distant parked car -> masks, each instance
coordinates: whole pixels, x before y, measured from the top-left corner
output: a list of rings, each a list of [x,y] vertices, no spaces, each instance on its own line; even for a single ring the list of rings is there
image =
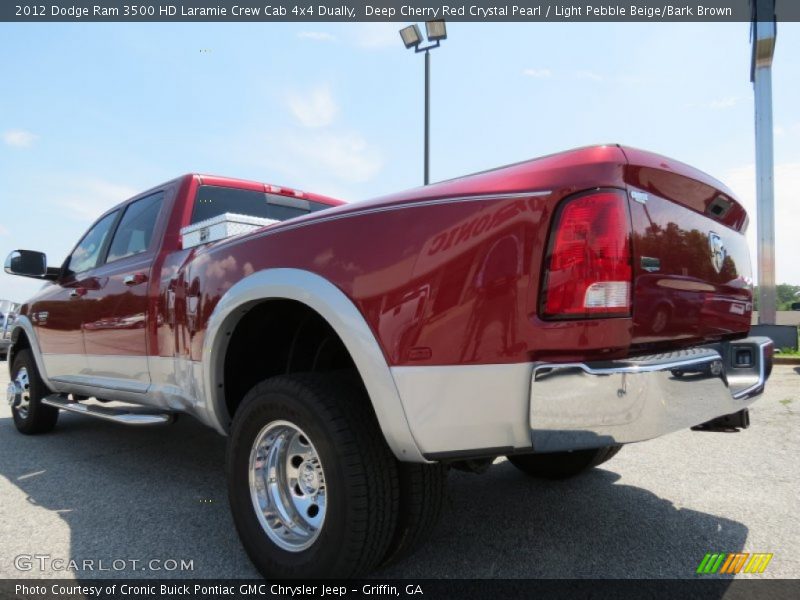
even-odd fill
[[[791,304],[791,310],[794,311],[800,311],[800,302],[795,302]]]
[[[0,300],[0,360],[5,360],[8,354],[8,350],[11,345],[11,330],[20,305],[7,300]]]

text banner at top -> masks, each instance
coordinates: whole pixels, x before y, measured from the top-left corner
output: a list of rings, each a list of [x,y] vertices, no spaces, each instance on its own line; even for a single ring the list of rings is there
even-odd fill
[[[640,0],[584,2],[527,0],[508,1],[504,0],[375,0],[371,2],[360,1],[278,0],[188,0],[181,2],[168,1],[82,0],[52,0],[42,3],[1,0],[0,5],[0,21],[13,22],[305,22],[404,21],[442,19],[450,21],[494,22],[567,22],[571,21],[592,22],[745,22],[751,20],[752,12],[751,0],[692,0],[688,1]],[[800,0],[776,0],[777,21],[800,21]]]

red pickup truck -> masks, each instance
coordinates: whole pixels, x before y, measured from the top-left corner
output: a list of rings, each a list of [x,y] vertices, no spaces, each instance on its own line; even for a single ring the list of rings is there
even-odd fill
[[[17,428],[26,435],[51,431],[61,409],[132,425],[165,423],[186,412],[228,437],[229,502],[243,546],[266,577],[354,576],[403,557],[430,533],[440,512],[447,469],[484,470],[500,455],[531,476],[558,478],[574,475],[610,459],[622,446],[685,428],[717,430],[747,427],[747,406],[762,392],[772,364],[771,341],[748,337],[752,306],[751,268],[745,236],[747,214],[728,189],[707,175],[671,159],[613,144],[569,151],[357,204],[265,184],[189,174],[144,192],[101,215],[59,267],[50,267],[42,253],[17,249],[6,261],[6,271],[49,282],[21,308],[13,326],[8,396]]]

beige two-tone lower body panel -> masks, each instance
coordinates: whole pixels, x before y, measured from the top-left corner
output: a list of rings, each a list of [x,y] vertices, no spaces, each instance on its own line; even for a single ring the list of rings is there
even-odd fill
[[[750,338],[736,342],[644,357],[598,363],[525,363],[521,364],[417,367],[394,367],[392,371],[414,439],[423,455],[430,460],[499,455],[520,452],[553,452],[637,442],[687,428],[745,409],[762,392],[771,368],[771,342],[766,338]]]

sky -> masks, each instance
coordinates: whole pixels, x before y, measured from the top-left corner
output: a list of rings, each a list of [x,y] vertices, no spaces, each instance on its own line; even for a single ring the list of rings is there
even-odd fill
[[[16,248],[43,250],[57,266],[100,212],[134,194],[186,172],[202,172],[258,180],[358,201],[422,184],[423,58],[403,48],[397,31],[403,23],[21,24],[1,23],[0,38],[0,255]],[[755,186],[753,106],[748,23],[542,23],[449,23],[447,39],[432,53],[431,179],[435,181],[584,145],[616,142],[657,152],[696,166],[726,183],[744,203],[752,218],[748,235],[755,265]],[[781,23],[779,29],[773,71],[775,153],[777,280],[800,285],[800,23]],[[0,298],[22,301],[42,285],[39,281],[0,274]]]

